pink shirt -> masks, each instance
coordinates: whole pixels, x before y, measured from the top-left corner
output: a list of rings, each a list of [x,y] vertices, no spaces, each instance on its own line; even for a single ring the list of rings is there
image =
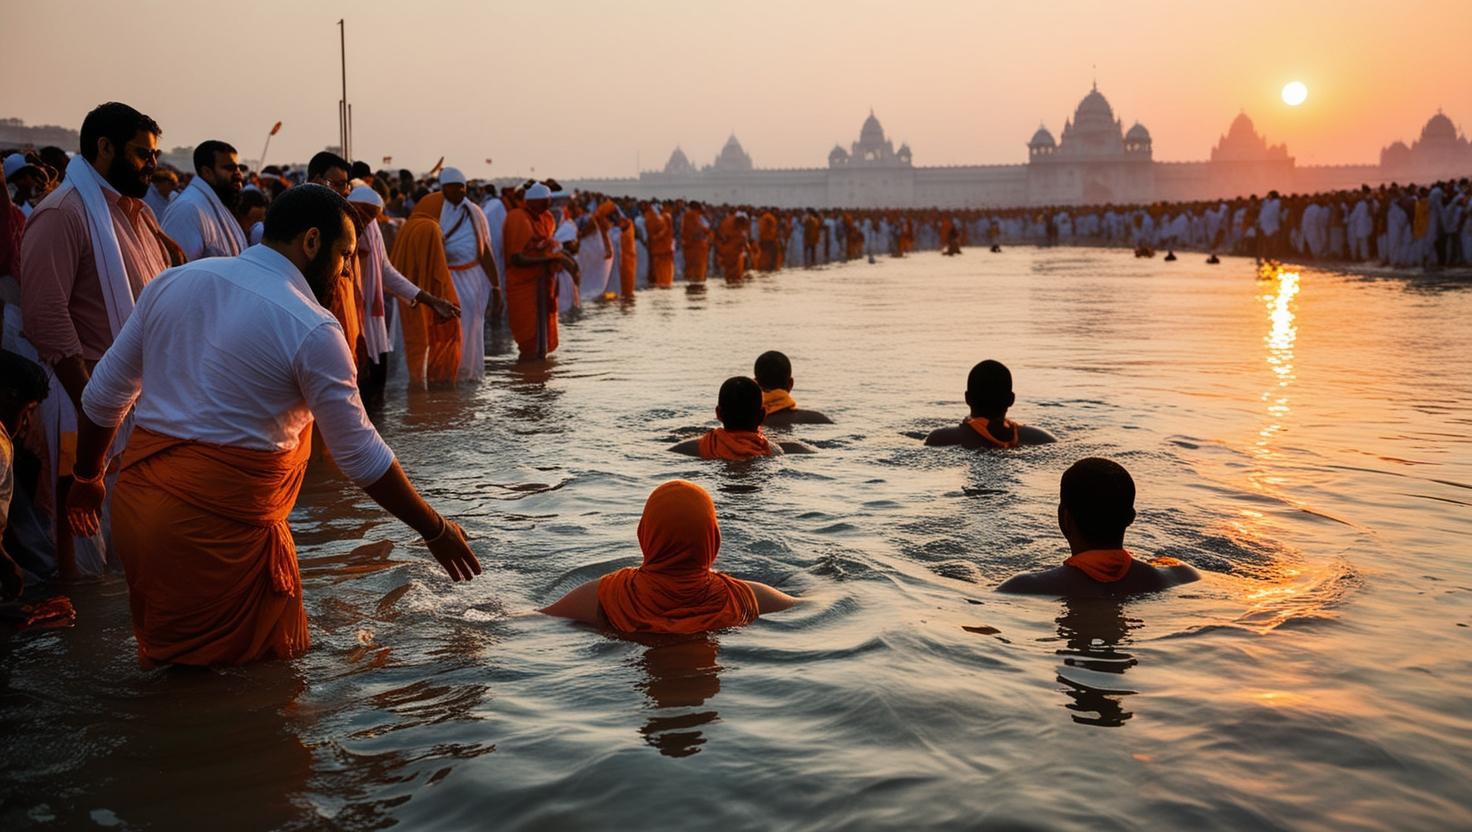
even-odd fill
[[[19,275],[24,333],[44,362],[53,365],[65,358],[79,355],[90,364],[99,360],[113,339],[94,256],[82,198],[69,188],[65,193],[53,192],[39,204],[27,222],[21,246]],[[168,254],[158,238],[161,233],[155,216],[142,200],[125,197],[108,188],[103,189],[117,232],[124,265],[135,299],[148,282],[169,266]]]

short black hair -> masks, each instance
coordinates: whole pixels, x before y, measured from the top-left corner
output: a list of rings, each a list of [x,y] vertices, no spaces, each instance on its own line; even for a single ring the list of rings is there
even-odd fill
[[[755,360],[754,371],[755,379],[764,392],[784,387],[793,374],[790,360],[786,355],[778,351],[769,351],[762,354]]]
[[[196,174],[203,168],[213,167],[216,153],[239,153],[232,145],[220,140],[206,140],[197,146],[193,153],[193,163]]]
[[[54,145],[49,145],[39,149],[37,152],[42,161],[59,171],[64,173],[67,166],[70,160],[66,152],[61,148]]]
[[[351,178],[364,179],[368,179],[372,174],[372,169],[365,161],[359,160],[352,163],[349,173]]]
[[[97,143],[100,138],[107,138],[118,152],[139,132],[148,132],[158,136],[163,132],[153,119],[130,106],[119,102],[107,102],[91,110],[84,119],[80,132],[80,152],[85,161],[95,161],[98,152]]]
[[[1005,409],[1010,406],[1010,398],[1012,394],[1012,378],[1009,368],[997,361],[988,359],[977,364],[968,372],[967,389],[975,406],[985,409]]]
[[[0,419],[11,421],[27,404],[44,401],[49,392],[49,384],[46,374],[38,364],[16,353],[0,349]]]
[[[321,151],[314,155],[308,163],[307,174],[308,181],[324,177],[331,168],[338,168],[348,173],[352,166],[341,156],[330,151]]]
[[[1125,530],[1134,520],[1135,485],[1128,471],[1116,462],[1105,458],[1089,457],[1077,461],[1062,475],[1060,487],[1060,503],[1071,515],[1080,532],[1092,543],[1117,546],[1122,544]]]
[[[286,243],[312,228],[318,229],[322,236],[323,244],[329,246],[336,242],[342,233],[344,217],[352,224],[355,216],[346,200],[334,190],[321,185],[311,183],[290,188],[272,202],[264,220],[263,240],[273,242]]]
[[[727,379],[721,386],[718,397],[718,404],[721,410],[723,426],[728,430],[741,431],[752,431],[758,428],[763,411],[762,392],[755,380],[741,375]]]
[[[241,193],[239,200],[236,205],[236,209],[242,214],[256,207],[269,207],[271,200],[267,194],[256,188],[244,188]]]

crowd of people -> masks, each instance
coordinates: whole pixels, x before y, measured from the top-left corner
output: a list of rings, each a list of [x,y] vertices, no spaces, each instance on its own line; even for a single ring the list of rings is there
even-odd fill
[[[294,548],[286,520],[312,459],[325,459],[416,532],[453,580],[470,580],[481,568],[462,530],[423,501],[367,415],[384,396],[392,353],[412,385],[477,383],[484,375],[487,328],[508,327],[521,362],[543,361],[558,348],[558,319],[587,304],[632,300],[640,290],[860,259],[1016,243],[1107,245],[1382,262],[1397,266],[1455,266],[1472,256],[1472,190],[1466,181],[1327,194],[1201,203],[1002,210],[801,210],[649,200],[565,189],[553,179],[495,186],[441,165],[422,178],[319,152],[305,167],[248,168],[226,140],[200,143],[186,172],[159,166],[159,124],[128,105],[111,101],[86,115],[75,156],[53,148],[5,154],[0,214],[0,336],[4,374],[0,382],[0,591],[15,597],[26,576],[70,578],[120,569],[127,580],[140,655],[150,663],[213,664],[297,655],[309,643]],[[553,614],[657,630],[697,595],[727,612],[689,620],[738,623],[795,601],[776,589],[716,577],[710,571],[719,537],[709,496],[686,482],[656,489],[639,530],[646,565],[552,605]],[[1065,475],[1060,520],[1074,554],[1063,572],[1013,582],[1013,590],[1076,589],[1079,574],[1096,583],[1161,588],[1182,575],[1130,559],[1121,539],[1133,516],[1133,484],[1121,467],[1086,459]],[[772,351],[757,359],[752,377],[729,378],[718,394],[719,428],[671,450],[708,458],[739,460],[813,450],[797,442],[769,442],[763,426],[828,422],[823,414],[796,408],[787,356]],[[968,419],[930,435],[927,444],[1003,450],[1053,440],[1051,434],[1010,422],[1011,374],[987,360],[968,379]],[[694,571],[699,586],[670,577]]]

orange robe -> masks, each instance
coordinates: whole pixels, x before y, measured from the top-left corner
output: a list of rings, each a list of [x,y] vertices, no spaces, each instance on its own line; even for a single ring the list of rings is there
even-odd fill
[[[651,284],[661,287],[672,287],[674,279],[674,235],[672,218],[666,213],[651,210],[645,211],[645,229],[649,251]]]
[[[351,266],[351,276],[340,279],[329,310],[342,326],[343,332],[350,351],[357,360],[366,356],[366,350],[360,342],[363,324],[361,317],[363,306],[363,296],[361,280],[361,267],[358,257],[353,256]]]
[[[863,233],[860,227],[849,214],[843,214],[843,221],[846,232],[846,258],[850,260],[857,259],[863,256],[865,242]]]
[[[686,634],[749,624],[759,616],[759,605],[753,590],[743,581],[711,570],[720,546],[720,533],[714,505],[706,490],[692,483],[677,479],[660,486],[648,497],[637,533],[643,556],[642,566],[625,568],[601,578],[598,585],[598,606],[610,625],[618,631]]]
[[[1065,560],[1065,565],[1080,569],[1093,580],[1104,583],[1112,583],[1123,579],[1130,570],[1133,559],[1131,553],[1124,549],[1084,551]]]
[[[709,259],[711,232],[702,221],[702,213],[693,209],[687,209],[681,218],[681,236],[686,280],[690,282],[705,282],[707,278]]]
[[[759,250],[758,271],[769,272],[776,270],[777,265],[778,225],[777,218],[770,212],[765,212],[759,217],[757,226]]]
[[[715,428],[703,435],[699,441],[699,451],[701,458],[739,461],[759,457],[772,456],[772,450],[768,439],[760,428],[754,431],[729,431],[723,428]]]
[[[446,258],[441,230],[438,222],[444,198],[442,193],[433,193],[420,200],[397,234],[390,260],[395,268],[422,290],[458,304],[458,299]],[[427,305],[412,307],[401,300],[402,324],[405,346],[405,358],[411,382],[455,382],[461,359],[461,322],[452,318],[442,322]]]
[[[557,282],[553,265],[518,266],[514,264],[515,255],[546,256],[558,250],[553,238],[556,223],[550,210],[534,218],[525,208],[519,207],[509,212],[505,222],[503,237],[506,257],[508,319],[521,356],[543,358],[556,349],[558,344]]]
[[[739,223],[734,214],[729,214],[720,222],[717,238],[717,254],[723,275],[729,282],[741,279],[746,271],[747,236],[745,231],[739,228]]]
[[[131,433],[113,498],[112,539],[124,567],[136,640],[142,664],[230,665],[300,655],[310,643],[294,543],[287,520],[302,485],[311,445],[310,427],[302,432],[294,451],[261,451],[205,444],[162,435],[140,427]]]
[[[1006,430],[1010,432],[999,436],[994,436],[988,429],[989,420],[981,417],[973,417],[967,419],[964,424],[978,434],[989,447],[1001,449],[1013,449],[1020,446],[1020,425],[1007,419],[1003,419]]]
[[[637,287],[637,273],[638,265],[636,227],[631,220],[625,219],[621,229],[619,244],[619,254],[620,296],[626,299],[632,299],[635,295]]]

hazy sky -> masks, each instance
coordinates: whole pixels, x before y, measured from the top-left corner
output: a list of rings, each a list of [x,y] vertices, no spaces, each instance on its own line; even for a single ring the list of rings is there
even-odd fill
[[[623,176],[662,166],[677,143],[697,165],[709,163],[733,129],[759,167],[822,167],[834,142],[852,143],[871,105],[894,142],[909,141],[916,165],[1022,163],[1027,140],[1041,121],[1057,134],[1095,78],[1127,128],[1137,118],[1152,131],[1157,160],[1202,160],[1241,108],[1274,143],[1286,142],[1300,163],[1370,163],[1391,140],[1411,140],[1439,106],[1464,130],[1472,121],[1472,17],[1467,0],[1072,2],[746,0],[501,2],[497,0],[249,0],[133,0],[110,2],[0,0],[7,45],[0,52],[0,115],[77,127],[88,108],[109,98],[128,102],[158,119],[166,148],[218,137],[233,142],[252,164],[272,123],[285,121],[267,161],[300,161],[337,139],[338,17],[347,17],[349,97],[354,104],[354,154],[375,164],[390,154],[396,167],[428,168],[442,154],[471,175]],[[1291,79],[1308,84],[1309,100],[1295,110],[1281,103],[1280,88]]]

